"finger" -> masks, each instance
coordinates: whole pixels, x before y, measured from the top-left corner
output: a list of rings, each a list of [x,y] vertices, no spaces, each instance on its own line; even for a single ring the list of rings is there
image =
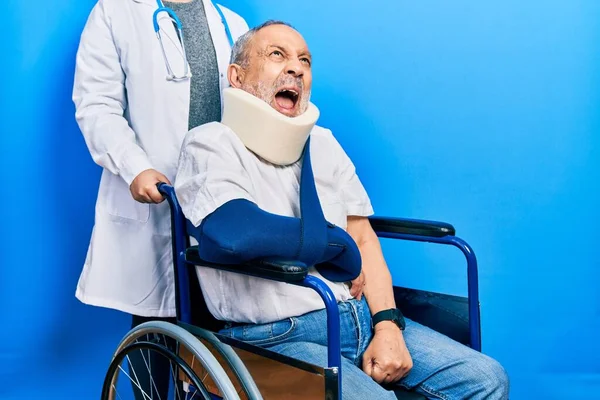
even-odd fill
[[[379,363],[373,367],[376,372],[373,372],[377,378],[380,379],[379,383],[388,384],[396,381],[400,379],[402,374],[405,369],[402,365],[395,365],[392,363]]]
[[[373,367],[372,358],[366,354],[363,356],[362,367],[363,371],[369,376],[372,376],[373,371]]]
[[[387,376],[387,374],[383,371],[377,367],[377,365],[376,364],[373,368],[372,375],[371,375],[374,380],[378,383],[380,384],[384,383],[385,380]]]
[[[390,375],[390,383],[392,383],[396,382],[400,380],[405,376],[406,376],[407,372],[405,369],[402,369],[398,370],[394,373]]]
[[[144,203],[152,203],[154,202],[152,198],[147,191],[145,191],[143,196]]]
[[[132,197],[133,197],[135,201],[142,203],[148,203],[150,202],[150,198],[144,194],[136,193],[132,193]]]
[[[163,201],[164,199],[162,195],[154,185],[146,190],[146,194],[149,198],[150,202],[155,203],[159,203]]]
[[[360,285],[353,285],[352,288],[352,290],[350,290],[350,293],[355,299],[360,300],[362,296],[363,291],[363,287]]]
[[[394,377],[390,374],[386,374],[386,376],[383,380],[383,384],[389,384],[393,382],[394,382]]]
[[[380,384],[382,384],[387,374],[384,370],[380,364],[376,359],[372,359],[371,364],[372,362],[372,369],[371,376],[374,380]]]
[[[131,187],[130,189],[130,193],[132,197],[135,201],[142,202],[142,198],[143,196]]]

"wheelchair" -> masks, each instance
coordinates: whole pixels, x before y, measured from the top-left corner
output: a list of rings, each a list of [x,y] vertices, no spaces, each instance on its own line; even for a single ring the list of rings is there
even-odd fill
[[[165,184],[158,184],[159,190],[167,200],[171,211],[172,249],[176,299],[176,323],[157,321],[147,322],[129,331],[119,343],[105,376],[101,398],[107,400],[130,398],[120,393],[131,393],[133,387],[137,387],[145,400],[161,399],[157,385],[149,373],[152,369],[150,353],[158,354],[169,362],[169,369],[164,375],[169,378],[169,398],[190,400],[205,399],[342,399],[341,375],[340,322],[337,304],[332,292],[321,280],[308,274],[308,266],[293,260],[258,260],[242,265],[222,265],[206,262],[200,259],[197,246],[191,246],[186,221],[173,188]],[[309,364],[217,333],[225,326],[225,322],[216,320],[206,306],[195,271],[196,265],[311,288],[319,294],[325,304],[327,317],[328,363],[326,367]],[[394,218],[370,217],[371,225],[379,237],[448,245],[456,247],[464,254],[467,263],[468,297],[462,297],[398,287],[394,287],[396,303],[406,317],[410,318],[476,350],[481,351],[480,315],[478,296],[477,260],[471,246],[456,236],[453,225],[440,222]],[[398,399],[423,399],[422,395],[400,388],[393,388]],[[142,356],[146,371],[136,371],[131,367],[130,358],[135,354]],[[142,384],[142,374],[149,382]]]

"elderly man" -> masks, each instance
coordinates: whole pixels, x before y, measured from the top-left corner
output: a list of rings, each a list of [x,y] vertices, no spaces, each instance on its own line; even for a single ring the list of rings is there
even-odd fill
[[[380,385],[395,383],[435,399],[507,399],[508,379],[502,367],[495,361],[415,322],[402,318],[394,300],[391,277],[378,240],[367,219],[373,212],[369,198],[358,177],[351,161],[329,131],[315,125],[319,112],[310,101],[312,57],[304,40],[296,30],[282,22],[271,21],[251,30],[240,38],[234,48],[227,76],[232,87],[225,91],[223,122],[207,124],[189,131],[183,147],[175,187],[185,215],[196,228],[194,235],[199,242],[201,256],[208,261],[233,262],[268,256],[299,259],[312,266],[310,274],[323,279],[337,299],[340,313],[343,360],[343,398],[348,399],[395,399],[395,395]],[[222,333],[313,364],[326,366],[326,316],[323,303],[317,294],[306,288],[200,267],[197,271],[208,308],[217,319],[233,322]]]

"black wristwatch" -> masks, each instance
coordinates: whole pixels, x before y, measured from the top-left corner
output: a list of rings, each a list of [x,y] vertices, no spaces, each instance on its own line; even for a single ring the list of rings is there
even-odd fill
[[[402,314],[398,308],[394,308],[392,309],[384,310],[376,313],[372,318],[372,323],[373,327],[380,322],[385,321],[391,321],[395,323],[400,329],[400,330],[404,330],[406,325],[404,318]]]

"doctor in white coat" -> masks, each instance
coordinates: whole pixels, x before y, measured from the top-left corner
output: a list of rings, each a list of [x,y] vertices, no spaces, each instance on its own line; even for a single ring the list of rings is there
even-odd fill
[[[77,55],[73,95],[78,123],[94,161],[103,168],[96,206],[95,223],[85,263],[76,290],[76,298],[87,304],[116,309],[133,315],[132,327],[149,319],[175,317],[174,282],[170,241],[170,223],[168,204],[150,205],[163,201],[155,186],[158,181],[170,182],[174,179],[181,145],[188,130],[198,125],[220,119],[221,92],[228,84],[226,73],[233,41],[248,30],[246,22],[235,13],[208,0],[157,0],[99,0],[93,9],[83,31]],[[168,7],[182,24],[169,16],[170,11],[154,12],[161,6]]]

